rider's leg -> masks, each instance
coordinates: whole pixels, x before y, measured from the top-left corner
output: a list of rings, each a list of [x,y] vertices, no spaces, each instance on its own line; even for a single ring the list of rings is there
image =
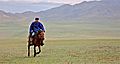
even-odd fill
[[[41,32],[41,38],[42,42],[41,40],[41,46],[45,45],[44,44],[44,42],[43,42],[45,38],[44,37],[44,32]]]
[[[41,42],[41,46],[45,45],[44,44],[42,40]]]

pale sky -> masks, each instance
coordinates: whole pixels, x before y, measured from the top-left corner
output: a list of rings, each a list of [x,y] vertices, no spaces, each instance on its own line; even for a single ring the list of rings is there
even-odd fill
[[[12,2],[12,1],[17,2],[23,2],[34,3],[43,2],[47,2],[60,3],[70,4],[74,4],[79,3],[85,1],[101,1],[99,0],[0,0],[0,1],[9,2],[7,1]]]

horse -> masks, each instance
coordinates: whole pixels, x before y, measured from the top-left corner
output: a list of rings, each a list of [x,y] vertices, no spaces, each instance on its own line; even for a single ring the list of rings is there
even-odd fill
[[[30,46],[34,46],[34,56],[35,58],[36,54],[39,54],[41,51],[41,44],[42,46],[41,42],[42,43],[44,39],[44,32],[42,31],[37,31],[39,32],[34,35],[35,36],[29,37],[28,44],[28,58],[30,55]],[[36,47],[38,47],[39,51],[37,52],[36,51]]]

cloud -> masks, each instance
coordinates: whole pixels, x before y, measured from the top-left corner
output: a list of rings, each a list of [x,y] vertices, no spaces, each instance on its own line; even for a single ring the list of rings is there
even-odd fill
[[[42,2],[42,0],[0,0],[0,1],[7,2],[22,2],[35,3]]]
[[[33,3],[46,2],[50,2],[59,3],[72,4],[79,3],[85,1],[100,1],[98,0],[0,0],[0,1],[9,2],[7,1],[12,2],[26,2]]]

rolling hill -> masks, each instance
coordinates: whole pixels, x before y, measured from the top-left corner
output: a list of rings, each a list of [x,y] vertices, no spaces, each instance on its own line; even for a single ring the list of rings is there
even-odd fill
[[[7,13],[0,11],[3,14],[1,15],[0,13],[0,16],[2,16],[6,18],[7,17],[23,18],[28,19],[33,18],[37,16],[39,17],[40,16],[42,20],[46,20],[48,21],[52,20],[52,21],[56,20],[54,21],[59,20],[74,20],[72,21],[77,20],[82,20],[80,19],[89,20],[108,19],[116,19],[116,20],[120,18],[120,3],[119,5],[120,1],[118,0],[103,0],[101,1],[97,1],[85,2],[87,1],[78,4],[72,5],[66,4],[59,7],[54,7],[56,8],[49,9],[45,11],[36,12],[28,11],[27,11],[23,13]]]
[[[101,0],[103,1],[99,1],[83,2],[78,4],[72,5],[66,4],[59,7],[54,8],[46,10],[46,11],[35,12],[31,11],[27,11],[23,13],[10,13],[2,11],[0,11],[0,30],[1,36],[6,38],[7,37],[26,37],[28,30],[29,23],[33,20],[34,17],[40,16],[41,19],[45,24],[47,32],[46,34],[47,38],[52,39],[69,39],[94,38],[100,38],[102,39],[107,38],[105,39],[114,38],[120,38],[120,28],[119,30],[120,24],[120,14],[119,16],[120,10],[120,1],[118,0]],[[12,33],[8,35],[5,34],[8,33]]]
[[[73,5],[64,5],[60,7],[55,8],[45,11],[38,13],[39,14],[44,18],[42,19],[55,20],[59,20],[57,19],[62,20],[76,20],[85,19],[83,20],[87,19],[89,20],[98,19],[112,19],[110,18],[115,19],[119,19],[120,17],[120,13],[119,15],[120,11],[120,3],[119,5],[120,1],[118,0],[101,0],[103,1],[98,1],[84,2],[79,4]]]
[[[29,11],[37,12],[45,10],[52,8],[62,6],[60,5],[64,5],[61,3],[57,3],[43,2],[34,3],[26,2],[21,2],[11,1],[13,2],[8,1],[2,2],[4,1],[0,1],[0,10],[2,10],[8,12],[16,13],[20,13],[24,12]]]

